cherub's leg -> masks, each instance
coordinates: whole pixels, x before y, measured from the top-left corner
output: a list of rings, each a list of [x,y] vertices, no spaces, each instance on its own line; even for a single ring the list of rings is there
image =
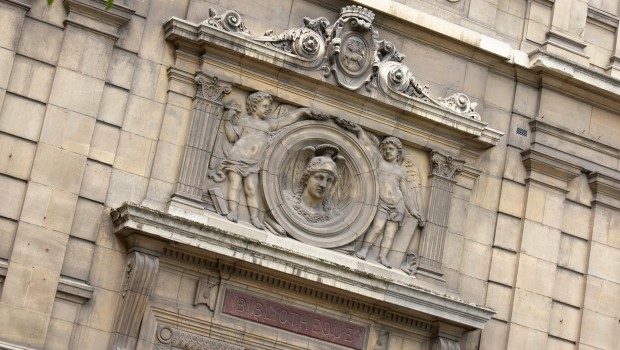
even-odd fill
[[[264,225],[260,220],[258,216],[259,211],[258,206],[258,174],[254,173],[247,176],[244,181],[244,187],[246,198],[247,205],[250,213],[250,219],[252,224],[256,227],[260,229],[264,229]]]
[[[362,246],[360,250],[355,253],[356,256],[361,259],[365,259],[369,249],[383,229],[385,225],[387,218],[387,214],[381,211],[377,211],[377,212],[370,227],[366,232]]]
[[[227,196],[229,213],[227,217],[230,221],[237,222],[238,216],[238,205],[239,195],[241,184],[242,178],[240,174],[230,171],[229,170],[227,174],[228,180],[228,194]]]
[[[380,251],[377,260],[380,263],[389,268],[391,268],[391,264],[388,262],[387,255],[392,247],[393,241],[396,233],[399,227],[398,222],[392,221],[387,221],[383,237],[381,244]]]

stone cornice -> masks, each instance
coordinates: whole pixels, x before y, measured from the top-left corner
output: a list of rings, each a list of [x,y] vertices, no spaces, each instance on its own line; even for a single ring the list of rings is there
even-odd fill
[[[612,76],[594,71],[575,63],[573,63],[557,55],[539,50],[535,50],[529,54],[530,62],[528,69],[534,72],[541,73],[561,78],[563,84],[569,83],[574,86],[583,90],[597,92],[617,102],[620,95],[620,80]]]
[[[522,160],[528,174],[526,181],[533,182],[552,188],[564,193],[568,193],[568,183],[580,174],[581,168],[571,163],[567,162],[552,155],[535,149],[529,149],[521,152]]]
[[[66,277],[61,276],[58,286],[57,291],[57,298],[63,299],[75,302],[79,304],[82,304],[89,300],[93,297],[94,287],[88,284],[83,282],[75,281]]]
[[[491,309],[469,303],[454,297],[434,291],[434,286],[423,282],[397,271],[385,269],[355,258],[334,251],[311,247],[294,240],[277,236],[245,226],[234,224],[214,215],[196,215],[179,213],[192,218],[192,220],[152,210],[132,204],[127,203],[112,212],[116,235],[120,237],[137,236],[154,239],[202,250],[206,254],[218,256],[230,262],[241,261],[276,272],[288,275],[292,273],[299,278],[348,294],[355,293],[361,298],[372,301],[390,308],[447,321],[469,328],[482,328],[494,313]]]
[[[610,176],[615,177],[619,176],[618,166],[620,163],[620,149],[611,146],[590,138],[568,131],[564,128],[550,124],[538,119],[530,122],[532,148],[542,152],[551,154],[567,163],[571,163],[573,167],[578,167],[590,172],[596,172]]]
[[[23,3],[19,1],[13,0],[0,0],[0,5],[6,5],[21,9],[22,10],[25,12],[27,12],[31,7],[30,5]]]
[[[600,204],[615,210],[620,210],[620,179],[593,172],[588,175],[588,184],[594,196],[593,203]]]
[[[597,21],[604,24],[614,28],[617,28],[619,24],[618,22],[618,18],[604,11],[589,5],[588,10],[588,17]]]
[[[56,297],[62,299],[81,304],[92,298],[94,291],[94,287],[84,282],[76,281],[66,277],[61,276],[58,283]],[[9,269],[9,262],[0,258],[0,283],[3,283]],[[0,348],[2,348],[2,344],[0,342]]]
[[[71,24],[115,40],[118,39],[117,33],[119,27],[130,21],[135,11],[123,6],[115,4],[110,8],[106,10],[106,1],[102,0],[64,0],[63,3],[67,13],[66,24]]]
[[[255,286],[260,285],[263,290],[277,289],[294,290],[297,296],[311,299],[310,304],[331,305],[335,307],[345,307],[351,311],[357,311],[365,313],[371,310],[374,314],[408,328],[412,327],[428,331],[433,330],[433,324],[424,320],[428,317],[417,318],[410,315],[406,316],[402,312],[380,306],[374,302],[363,302],[342,294],[337,294],[326,291],[323,285],[315,285],[274,274],[270,274],[269,271],[257,271],[252,265],[235,262],[227,263],[214,257],[206,257],[196,250],[190,251],[178,246],[170,246],[165,248],[161,258],[167,264],[173,264],[180,267],[187,267],[188,263],[201,271],[209,271],[217,274],[227,282],[218,288],[238,286],[238,283]],[[212,311],[216,309],[216,304],[211,304]]]

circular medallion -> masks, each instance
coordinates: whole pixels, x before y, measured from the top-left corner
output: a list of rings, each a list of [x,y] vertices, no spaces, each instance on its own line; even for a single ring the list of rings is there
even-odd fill
[[[326,248],[334,248],[350,243],[363,234],[375,216],[379,195],[376,173],[368,155],[355,136],[343,130],[332,122],[304,121],[284,129],[275,135],[271,147],[267,150],[261,172],[262,187],[268,210],[289,235],[310,245]]]

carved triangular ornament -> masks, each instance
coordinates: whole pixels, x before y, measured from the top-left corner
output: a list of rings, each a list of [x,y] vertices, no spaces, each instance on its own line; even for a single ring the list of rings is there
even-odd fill
[[[286,53],[295,57],[302,68],[314,70],[323,68],[326,77],[333,75],[340,86],[349,90],[356,91],[364,87],[368,90],[376,88],[386,96],[400,100],[418,100],[473,120],[480,121],[480,115],[475,109],[477,104],[470,101],[469,97],[462,93],[456,93],[445,98],[432,98],[428,86],[418,84],[409,67],[401,63],[405,58],[391,42],[379,39],[379,33],[373,27],[374,12],[361,6],[352,5],[341,8],[339,18],[332,24],[324,17],[314,18],[304,17],[304,27],[290,29],[274,36],[272,29],[261,36],[254,36],[246,27],[240,14],[233,10],[229,10],[220,15],[214,10],[210,9],[210,17],[200,24],[242,36],[247,39]]]

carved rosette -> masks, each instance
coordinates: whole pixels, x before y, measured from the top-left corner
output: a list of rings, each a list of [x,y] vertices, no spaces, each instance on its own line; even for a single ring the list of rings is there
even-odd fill
[[[403,95],[409,98],[415,98],[426,101],[436,102],[429,96],[429,87],[420,85],[416,82],[415,78],[409,68],[397,61],[389,61],[382,64],[379,68],[377,82],[379,89],[385,94],[389,96],[393,93]]]

